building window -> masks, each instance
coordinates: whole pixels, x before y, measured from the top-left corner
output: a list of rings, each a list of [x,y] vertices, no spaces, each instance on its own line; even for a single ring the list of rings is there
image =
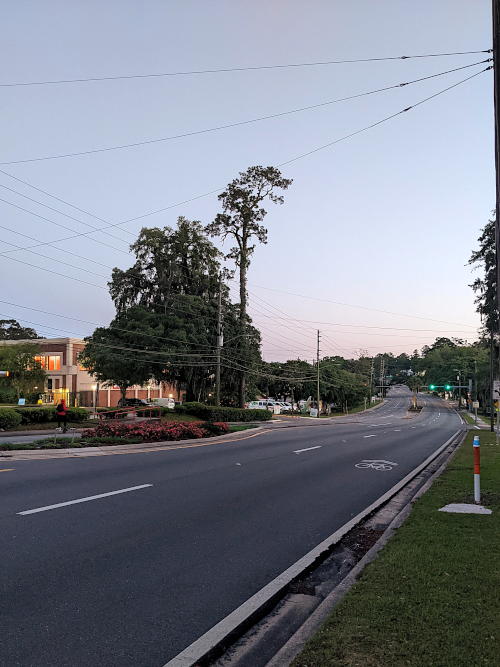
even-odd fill
[[[48,359],[48,370],[51,371],[60,370],[60,361],[61,357],[59,356],[49,356]]]
[[[35,362],[40,365],[38,366],[42,369],[45,370],[46,365],[46,361],[45,356],[35,356]]]

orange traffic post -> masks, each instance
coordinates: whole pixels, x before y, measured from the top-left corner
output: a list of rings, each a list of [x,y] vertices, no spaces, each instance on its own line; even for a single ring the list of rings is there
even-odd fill
[[[480,449],[479,436],[474,436],[473,448],[474,454],[474,499],[476,503],[480,503]]]

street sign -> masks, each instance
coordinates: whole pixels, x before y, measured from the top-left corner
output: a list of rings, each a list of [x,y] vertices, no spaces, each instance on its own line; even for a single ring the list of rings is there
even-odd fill
[[[313,417],[317,417],[318,415],[318,410],[313,408],[311,408],[310,411],[310,416]]]
[[[477,409],[478,407],[479,409],[479,402],[477,401],[473,401],[472,406],[472,407]]]
[[[493,383],[493,399],[495,400],[500,399],[500,380],[495,380]]]

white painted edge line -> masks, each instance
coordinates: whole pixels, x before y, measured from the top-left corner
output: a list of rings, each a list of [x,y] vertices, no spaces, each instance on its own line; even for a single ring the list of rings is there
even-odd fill
[[[307,568],[311,566],[325,551],[335,544],[360,521],[392,497],[433,460],[454,440],[461,431],[459,430],[421,464],[368,507],[309,552],[250,598],[166,664],[162,667],[195,667],[196,663],[205,656],[233,632],[253,614],[276,595]]]
[[[18,512],[19,515],[26,515],[36,513],[53,509],[66,506],[85,502],[110,496],[132,491],[153,486],[152,484],[146,484],[138,486],[92,496],[74,500],[34,509]]]
[[[309,448],[298,450],[294,450],[294,453],[298,454],[299,453],[316,449],[323,447],[321,446],[315,446]]]

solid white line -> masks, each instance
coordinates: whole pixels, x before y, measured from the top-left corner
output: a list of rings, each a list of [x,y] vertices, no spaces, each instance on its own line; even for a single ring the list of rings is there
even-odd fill
[[[154,486],[151,484],[146,484],[137,486],[115,491],[106,493],[65,502],[43,507],[25,511],[23,511],[16,514],[22,515],[26,515],[36,513],[53,509],[74,504],[81,503],[110,496],[132,491],[144,488]]]
[[[294,450],[294,453],[300,453],[305,451],[309,451],[315,449],[323,447],[321,446],[314,446],[316,447],[312,447],[304,449],[298,450]]]
[[[377,437],[375,434],[371,434],[373,435],[369,435],[363,436],[364,438]]]

